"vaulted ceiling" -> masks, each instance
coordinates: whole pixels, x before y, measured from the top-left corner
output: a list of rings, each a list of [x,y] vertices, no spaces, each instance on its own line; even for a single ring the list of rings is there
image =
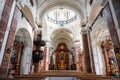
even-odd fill
[[[87,14],[86,13],[87,9],[86,11],[87,4],[87,0],[36,0],[37,6],[37,18],[40,22],[42,20],[45,14],[53,9],[57,8],[61,6],[64,6],[64,8],[67,8],[72,10],[76,12],[83,21],[86,21],[87,19]]]
[[[96,2],[93,0],[96,3],[91,6],[90,7],[90,2],[91,0],[35,0],[36,10],[36,22],[37,24],[42,26],[43,27],[39,30],[42,30],[43,35],[43,39],[46,40],[48,40],[52,42],[53,46],[55,46],[61,42],[65,42],[68,46],[72,47],[72,43],[77,40],[80,40],[81,38],[80,34],[81,28],[82,25],[87,23],[87,26],[90,26],[98,14],[99,12],[102,8],[102,7],[99,2],[100,1]],[[71,10],[77,14],[77,18],[76,22],[66,25],[61,28],[60,26],[49,22],[46,18],[46,14],[47,14],[51,11],[56,9],[60,9],[61,7],[65,9]]]

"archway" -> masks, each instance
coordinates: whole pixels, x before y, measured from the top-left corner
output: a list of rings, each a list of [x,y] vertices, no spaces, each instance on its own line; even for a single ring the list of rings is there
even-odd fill
[[[56,49],[58,44],[62,42],[63,42],[67,45],[69,49],[73,46],[73,37],[74,39],[73,34],[69,29],[64,28],[60,28],[55,30],[52,32],[50,39],[51,37],[52,47],[53,45],[53,50],[55,50]]]
[[[16,32],[15,39],[12,51],[12,53],[10,61],[10,67],[12,75],[18,75],[29,74],[30,70],[31,61],[32,53],[32,41],[29,33],[26,29],[22,28],[20,29]]]
[[[112,71],[115,72],[117,72],[117,69],[111,70],[111,65],[114,66],[111,64],[111,60],[109,60],[111,57],[109,57],[109,53],[111,55],[112,52],[112,60],[113,59],[115,60],[114,48],[113,47],[113,42],[112,42],[109,30],[107,26],[108,26],[105,20],[106,20],[104,16],[104,18],[99,17],[98,21],[96,21],[96,22],[93,26],[93,28],[91,34],[92,42],[93,50],[94,60],[95,64],[96,74],[105,75],[112,75]],[[115,63],[114,61],[115,65],[118,65]]]

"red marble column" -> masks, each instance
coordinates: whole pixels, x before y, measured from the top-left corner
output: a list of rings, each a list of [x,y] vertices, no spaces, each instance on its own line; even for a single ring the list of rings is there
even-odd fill
[[[82,61],[81,60],[82,64],[81,62],[82,66],[80,66],[80,70],[84,72],[85,70],[85,62],[84,64],[85,59],[85,55],[83,53],[82,51],[82,57],[81,55]]]
[[[83,54],[79,54],[78,56],[79,62],[78,60],[79,64],[79,71],[83,71],[83,65],[82,61],[83,59],[82,58]]]
[[[94,63],[93,54],[91,42],[91,39],[90,30],[88,30],[84,29],[85,25],[83,25],[82,29],[83,27],[82,34],[83,32],[82,36],[83,40],[83,46],[84,54],[85,60],[84,58],[85,62],[85,66],[86,65],[84,69],[86,69],[86,72],[93,73],[95,73],[95,67]]]
[[[88,33],[88,39],[89,51],[91,63],[92,73],[95,73],[95,66],[94,62],[93,53],[92,47],[91,40],[90,30],[89,29],[87,35]]]
[[[47,51],[47,47],[44,48],[44,53],[43,64],[44,65],[42,70],[45,71],[46,67],[46,57]]]
[[[46,49],[44,49],[42,57],[44,57],[40,60],[38,61],[40,62],[35,63],[31,63],[33,64],[33,68],[30,68],[34,71],[33,72],[37,72],[44,71],[45,70],[45,66],[47,66],[43,63],[45,63],[46,55]],[[34,44],[33,49],[37,50],[40,50],[42,45],[43,46],[44,46],[41,39],[42,37],[41,31],[39,34],[34,33]],[[36,45],[36,49],[35,48]],[[34,67],[34,70],[33,69]]]
[[[120,0],[111,0],[114,8],[117,19],[119,28],[120,28]]]
[[[46,67],[45,65],[45,70],[48,71],[49,69],[50,57],[50,47],[46,47],[46,54],[45,59],[46,63],[45,61]]]
[[[49,70],[52,70],[53,68],[53,57],[51,55],[50,58]]]
[[[118,22],[118,26],[120,29],[120,0],[111,0],[113,5],[116,16]],[[120,41],[119,43],[119,47],[116,47],[115,51],[118,63],[119,67],[119,73],[120,71]],[[119,32],[118,34],[120,34]],[[116,44],[117,44],[117,43],[116,42]],[[118,56],[119,56],[119,57],[118,58]]]
[[[14,0],[6,0],[4,8],[1,16],[0,25],[0,38],[2,41],[4,38],[4,36],[7,28],[7,24],[9,19],[12,6],[12,1]],[[2,43],[3,41],[0,43],[0,50],[2,46]]]
[[[16,75],[20,75],[20,64],[23,51],[23,48],[24,46],[22,42],[18,42],[17,46],[18,50],[17,49],[18,53],[17,61],[16,68],[16,73],[15,71]]]
[[[74,43],[75,45],[74,44],[75,54],[75,58],[76,70],[79,71],[79,58],[78,53],[79,55],[78,50],[78,46],[79,48],[78,44]]]
[[[91,63],[89,51],[88,38],[86,33],[83,33],[82,35],[83,47],[85,58],[85,68],[86,72],[91,73],[92,72],[91,68],[91,64],[89,63]]]
[[[104,56],[106,68],[106,75],[109,75],[110,69],[109,61],[108,58],[107,51],[105,47],[105,46],[104,42],[101,47],[102,47],[102,51]]]
[[[7,42],[5,51],[4,56],[2,62],[2,64],[0,68],[0,74],[5,75],[6,75],[8,67],[9,61],[9,60],[5,58],[6,52],[7,49],[13,46],[15,33],[17,24],[18,22],[18,20],[21,15],[21,14],[20,10],[16,7],[14,13],[13,20],[12,18],[12,23],[10,28],[10,32],[9,33]],[[7,15],[9,15],[7,14],[11,11],[8,9],[11,9],[11,6],[9,5],[12,5],[12,1],[10,0],[6,0],[9,2],[6,2],[5,8],[6,7],[4,11]],[[0,24],[6,23],[4,24],[3,28],[4,27],[8,26],[6,25],[5,24],[7,24],[7,22],[3,22],[3,20],[1,20]],[[7,19],[8,21],[9,16],[6,17],[8,17]],[[5,28],[3,31],[5,32]],[[8,13],[5,12],[8,11]],[[10,6],[10,7],[9,8],[9,6]],[[6,9],[7,9],[7,10],[6,11]]]
[[[41,65],[40,67],[41,63],[41,60],[38,61],[34,63],[32,62],[32,63],[34,67],[33,66],[33,71],[34,73],[38,73],[40,71]],[[40,50],[40,44],[38,47],[37,45],[35,49],[32,53],[32,57],[33,59],[31,60],[35,59],[33,58],[33,54],[37,54],[36,53],[36,50]],[[35,53],[34,52],[35,50]]]
[[[116,56],[120,54],[120,43],[118,37],[117,32],[115,28],[115,24],[114,24],[112,15],[110,9],[109,4],[108,4],[103,11],[104,14],[106,15],[107,19],[108,26],[111,37],[112,40],[114,45],[115,53]],[[117,60],[119,68],[119,73],[120,71],[120,58],[117,58]],[[116,1],[117,1],[119,0],[114,0]],[[113,4],[114,4],[114,3],[113,2]],[[118,8],[119,8],[119,7],[118,6]],[[112,0],[112,1],[113,1],[113,0]]]
[[[32,59],[31,59],[30,72],[31,73],[35,72],[34,71],[34,65]],[[38,39],[37,38],[37,34],[33,29],[34,33],[34,40]],[[34,46],[33,44],[33,50],[37,49],[36,48],[35,44]]]

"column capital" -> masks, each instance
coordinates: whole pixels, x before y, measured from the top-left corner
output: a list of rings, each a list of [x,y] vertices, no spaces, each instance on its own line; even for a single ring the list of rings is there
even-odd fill
[[[92,31],[92,26],[86,26],[86,30],[88,31]]]
[[[46,42],[46,46],[47,48],[51,48],[51,42],[49,41],[44,41]]]
[[[87,31],[92,31],[92,27],[84,25],[82,25],[81,30],[82,35],[83,34],[87,34],[89,32]]]
[[[81,30],[81,34],[87,34],[87,30],[86,27],[82,27]]]

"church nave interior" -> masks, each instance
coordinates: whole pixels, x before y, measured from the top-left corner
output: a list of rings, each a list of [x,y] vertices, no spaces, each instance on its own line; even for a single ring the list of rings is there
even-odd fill
[[[120,0],[5,0],[0,2],[1,6],[0,7],[0,80],[9,80],[13,79],[22,80],[105,80],[110,80],[114,79],[119,80],[120,76],[120,14],[119,16],[120,10],[119,11],[120,4]]]

